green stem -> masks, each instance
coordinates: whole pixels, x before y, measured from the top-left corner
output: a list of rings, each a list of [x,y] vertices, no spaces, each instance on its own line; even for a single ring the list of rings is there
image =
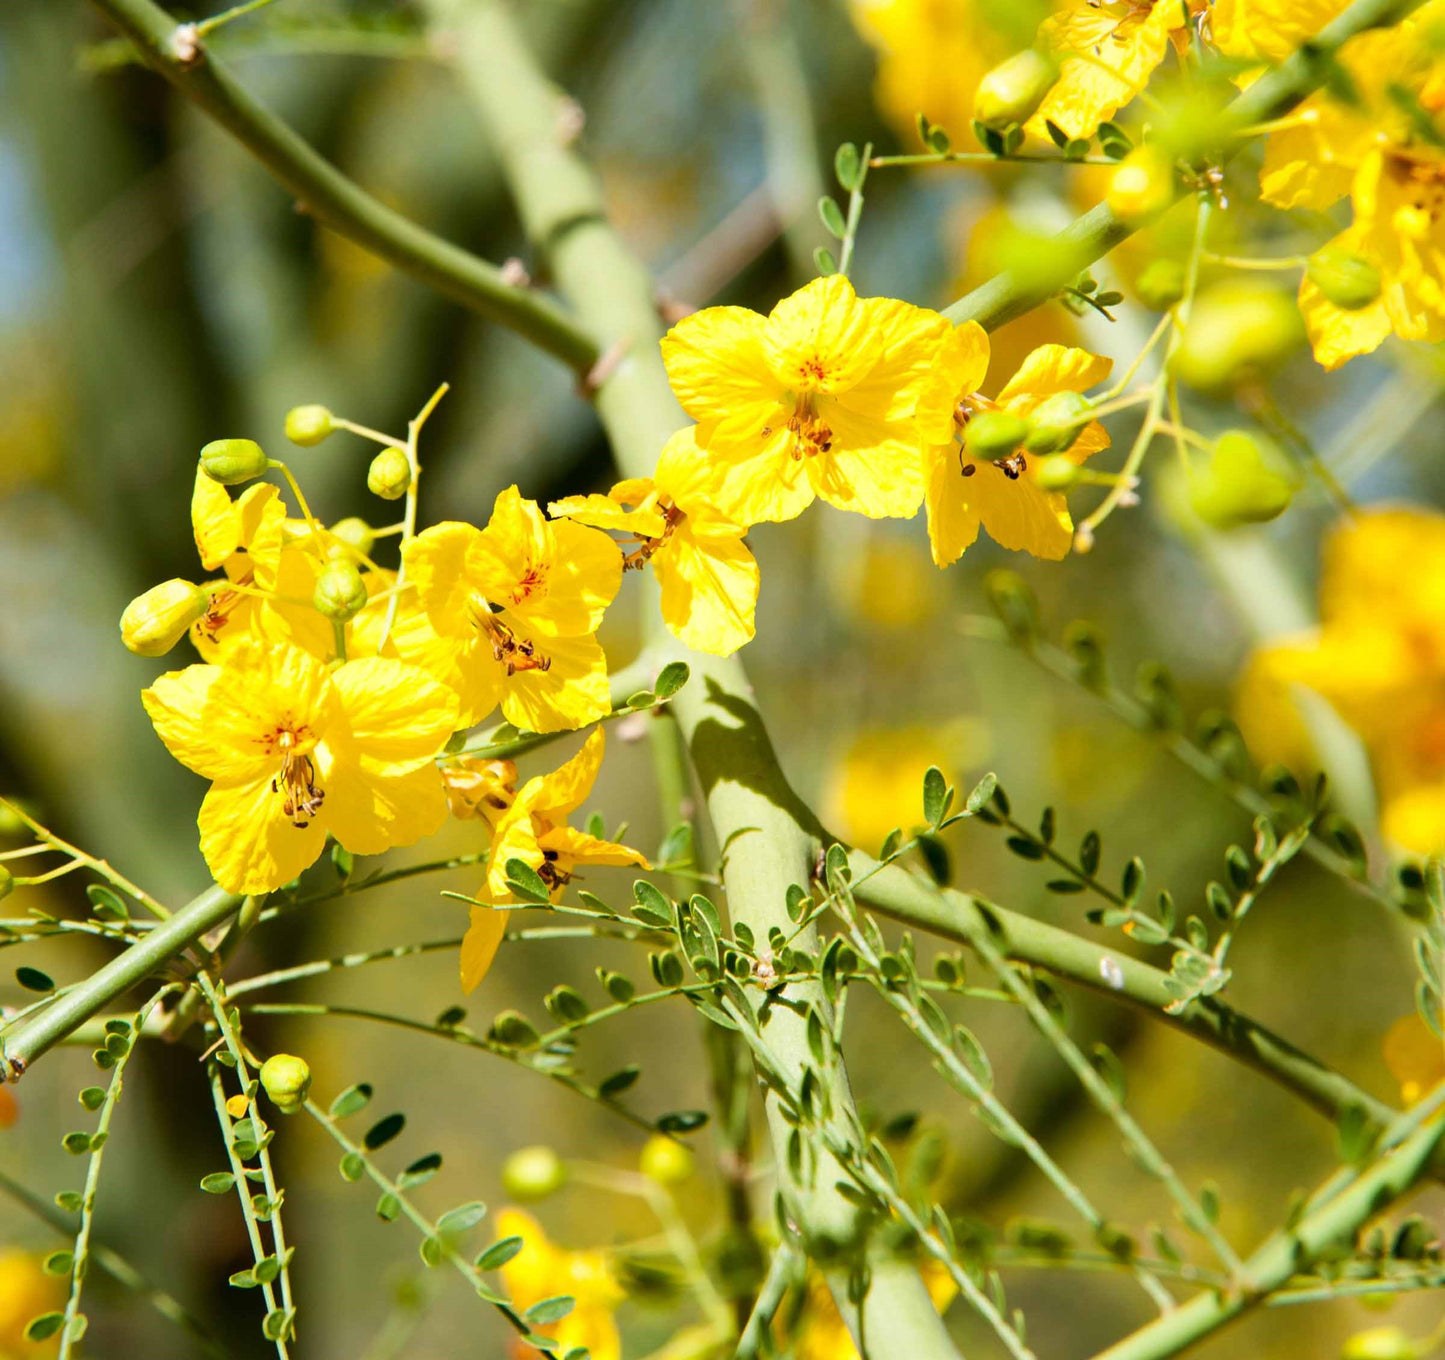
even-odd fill
[[[10,1081],[18,1080],[38,1058],[83,1023],[234,913],[243,898],[213,885],[46,1009],[0,1032],[0,1070]]]
[[[178,23],[151,0],[92,0],[96,7],[133,41],[143,61],[236,137],[296,199],[302,210],[398,268],[430,284],[458,302],[514,330],[575,369],[586,372],[596,361],[597,351],[592,339],[552,301],[507,281],[498,268],[418,226],[371,196],[317,153],[303,138],[251,95],[207,49],[193,28]]]
[[[1106,203],[1100,203],[1052,239],[1044,258],[1049,266],[1035,274],[1032,264],[1027,279],[1006,270],[954,303],[943,314],[956,325],[973,319],[990,331],[1046,302],[1084,268],[1106,255],[1145,223],[1121,221]],[[1226,160],[1245,144],[1238,133],[1289,111],[1319,87],[1333,55],[1349,39],[1366,30],[1393,24],[1418,8],[1424,0],[1356,0],[1298,51],[1258,79],[1232,101],[1219,117],[1219,144],[1235,139]]]

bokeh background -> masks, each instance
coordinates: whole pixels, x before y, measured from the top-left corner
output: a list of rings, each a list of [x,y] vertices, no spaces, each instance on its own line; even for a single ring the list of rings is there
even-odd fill
[[[398,431],[440,380],[453,384],[423,444],[422,519],[485,519],[495,492],[514,482],[538,500],[607,486],[613,473],[599,425],[562,367],[313,225],[241,150],[120,50],[79,0],[12,0],[0,8],[0,790],[172,903],[205,886],[192,820],[203,786],[168,758],[144,718],[137,694],[162,667],[121,649],[115,623],[127,599],[161,578],[196,575],[187,508],[197,449],[211,438],[243,434],[281,454],[284,411],[313,400],[370,426]],[[1102,629],[1119,676],[1151,656],[1167,662],[1192,713],[1226,708],[1251,648],[1311,622],[1320,540],[1337,512],[1312,486],[1278,523],[1222,537],[1181,516],[1161,452],[1147,468],[1141,503],[1108,521],[1092,554],[1046,564],[978,543],[947,573],[932,568],[921,523],[872,523],[818,506],[801,520],[752,532],[764,579],[757,637],[745,656],[788,774],[831,825],[871,847],[918,816],[921,772],[935,762],[963,785],[994,769],[1027,821],[1053,803],[1065,844],[1097,827],[1110,877],[1134,854],[1191,910],[1248,818],[1093,700],[969,629],[993,568],[1017,569],[1037,595],[1048,632],[1084,616]],[[813,274],[812,250],[827,241],[813,208],[840,140],[915,151],[918,108],[964,143],[972,85],[986,65],[1024,42],[1038,15],[1025,5],[824,0],[529,0],[517,8],[546,64],[586,111],[581,144],[599,168],[616,221],[670,300],[769,305]],[[437,231],[496,260],[527,253],[480,127],[447,63],[447,41],[406,4],[286,0],[214,38],[244,82],[368,188]],[[417,1197],[434,1212],[472,1197],[500,1204],[499,1161],[524,1143],[633,1167],[643,1135],[614,1117],[485,1054],[351,1020],[257,1021],[259,1041],[308,1056],[324,1097],[362,1078],[410,1119],[393,1161],[441,1150],[446,1170]],[[322,1360],[503,1354],[504,1334],[457,1281],[423,1271],[407,1227],[378,1222],[369,1192],[336,1176],[334,1148],[309,1122],[286,1121],[276,1142],[300,1299],[300,1353]],[[256,1298],[224,1283],[250,1260],[234,1203],[195,1188],[223,1155],[194,1051],[153,1045],[131,1065],[102,1188],[97,1234],[219,1327],[236,1357],[264,1356]],[[1157,1024],[1074,996],[1077,1034],[1109,1041],[1127,1060],[1132,1108],[1190,1184],[1218,1183],[1229,1237],[1249,1248],[1336,1159],[1334,1131],[1287,1095]],[[1379,1050],[1389,1022],[1411,1009],[1412,964],[1403,923],[1301,860],[1250,919],[1231,991],[1236,1002],[1387,1100],[1399,1097]],[[949,166],[873,173],[854,270],[859,289],[942,306],[987,273],[1013,223],[1048,231],[1097,198],[1102,181],[1084,169]],[[1387,349],[1327,379],[1304,352],[1283,371],[1275,393],[1361,502],[1442,500],[1436,372],[1425,356]],[[1068,1221],[1064,1206],[936,1080],[902,1028],[860,997],[850,1014],[854,1089],[880,1118],[915,1109],[947,1142],[938,1195],[950,1208],[1002,1227],[1021,1214]],[[1167,1205],[1015,1013],[975,1001],[954,1008],[987,1042],[1004,1095],[1111,1218],[1135,1229],[1173,1220]],[[459,934],[465,908],[438,893],[474,885],[461,874],[416,880],[305,912],[251,938],[236,974],[368,947]],[[706,1055],[691,1014],[648,1012],[590,1032],[580,1058],[594,1077],[638,1061],[633,1103],[646,1113],[708,1105]],[[1020,1271],[1009,1282],[1039,1355],[1086,1357],[1147,1317],[1137,1289],[1104,1276]],[[76,1050],[57,1053],[17,1091],[0,1132],[0,1167],[44,1200],[78,1183],[78,1163],[60,1149],[90,1062]],[[595,995],[598,964],[645,978],[646,960],[621,943],[511,945],[471,1005],[475,1019],[512,1005],[540,1018],[542,994],[563,980]],[[440,952],[290,987],[284,999],[346,1001],[427,1019],[459,1000],[453,955]],[[1129,360],[1157,319],[1131,295],[1138,250],[1095,271],[1129,295],[1113,322],[1050,305],[995,337],[1001,374],[1030,344],[1066,339]],[[989,828],[969,824],[947,834],[954,882],[1084,931],[1082,898],[1054,898]],[[1200,1354],[1315,1357],[1378,1318],[1357,1302],[1256,1315]],[[188,1357],[193,1343],[95,1272],[86,1290],[92,1355]],[[648,851],[663,837],[646,742],[617,728],[593,803]],[[324,518],[370,513],[364,443],[343,434],[290,460]],[[635,1203],[578,1187],[538,1210],[558,1241],[591,1247],[654,1233]],[[1231,227],[1242,240],[1321,232],[1322,222],[1257,212],[1248,158],[1230,176]],[[722,1213],[706,1132],[684,1206],[704,1239]],[[687,1314],[626,1304],[627,1356],[648,1355]],[[1371,835],[1368,769],[1345,738],[1335,770],[1343,804]],[[49,1252],[63,1240],[0,1197],[0,1247]],[[602,635],[619,666],[639,648],[639,599],[630,580]],[[78,940],[25,953],[61,980],[77,979],[104,956]],[[1189,418],[1207,434],[1242,422],[1231,404],[1193,401]],[[1398,1302],[1390,1319],[1425,1332],[1440,1308],[1428,1296]],[[454,823],[435,842],[440,853],[478,849],[476,824]],[[958,1307],[951,1318],[972,1357],[997,1345]],[[604,870],[588,886],[625,902],[628,876]],[[70,882],[37,902],[60,915],[76,907]],[[22,1001],[7,953],[0,1004]]]

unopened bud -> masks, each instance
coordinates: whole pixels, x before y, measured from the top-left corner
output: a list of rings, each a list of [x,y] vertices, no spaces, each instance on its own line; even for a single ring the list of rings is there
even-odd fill
[[[1068,489],[1078,480],[1079,466],[1062,453],[1055,453],[1031,463],[1036,484],[1048,491],[1062,491]]]
[[[331,562],[319,575],[313,596],[314,607],[325,617],[337,622],[345,622],[355,617],[366,606],[369,597],[366,583],[354,564],[340,560]]]
[[[1186,327],[1170,363],[1173,374],[1190,386],[1205,392],[1224,392],[1241,379],[1277,368],[1304,339],[1304,328],[1294,299],[1275,288],[1253,283],[1233,282],[1220,284],[1195,298]]]
[[[407,457],[400,449],[386,448],[373,459],[368,472],[367,485],[372,493],[385,500],[395,500],[405,495],[411,485],[411,470]]]
[[[565,1167],[555,1151],[547,1146],[532,1146],[515,1151],[505,1160],[502,1170],[503,1185],[509,1196],[522,1201],[542,1199],[560,1189],[566,1179]]]
[[[1355,1334],[1347,1339],[1341,1351],[1341,1360],[1416,1360],[1421,1353],[1420,1348],[1412,1337],[1397,1326],[1386,1326],[1366,1330]]]
[[[1328,301],[1345,311],[1357,311],[1374,303],[1381,295],[1381,275],[1377,267],[1359,254],[1326,246],[1310,257],[1306,269],[1306,275]]]
[[[285,417],[284,428],[286,436],[293,443],[308,447],[320,444],[335,428],[332,415],[328,408],[317,403],[293,407]]]
[[[695,1160],[692,1152],[674,1139],[661,1135],[654,1135],[645,1145],[640,1155],[639,1166],[642,1174],[661,1185],[670,1186],[681,1184],[691,1176],[695,1168]]]
[[[269,461],[265,453],[255,441],[244,439],[222,439],[206,444],[200,452],[200,469],[212,480],[227,486],[241,484],[261,476],[268,469]]]
[[[1215,528],[1228,529],[1274,519],[1288,507],[1299,484],[1285,455],[1271,442],[1244,431],[1228,431],[1217,440],[1205,470],[1191,466],[1189,477],[1190,504],[1197,515]]]
[[[10,870],[0,863],[0,901],[11,894],[14,889],[14,877]]]
[[[1108,206],[1121,221],[1132,224],[1153,216],[1167,208],[1175,198],[1174,169],[1172,162],[1155,147],[1144,145],[1130,152],[1114,171],[1107,193]]]
[[[120,628],[123,644],[133,653],[147,657],[158,657],[168,653],[186,633],[191,625],[205,614],[210,598],[207,591],[192,583],[176,577],[154,587],[131,601],[121,616]]]
[[[1135,290],[1141,302],[1154,310],[1165,311],[1181,299],[1185,291],[1186,273],[1183,263],[1177,260],[1160,258],[1151,262],[1140,274],[1135,286]]]
[[[1058,78],[1058,68],[1050,56],[1030,47],[1015,54],[989,71],[978,84],[974,106],[974,118],[987,127],[1000,132],[1012,124],[1025,122],[1036,110]]]
[[[361,556],[369,557],[375,542],[375,533],[370,525],[358,517],[348,517],[337,522],[330,527],[330,534],[343,546],[333,545],[330,551],[332,556],[341,556],[348,559],[353,555],[346,550],[350,549]]]
[[[964,445],[969,454],[977,459],[985,461],[1007,456],[1022,442],[1028,432],[1028,427],[1021,418],[1007,411],[993,410],[982,412],[971,417],[964,429]]]
[[[1062,391],[1048,396],[1030,413],[1028,433],[1024,442],[1029,451],[1040,455],[1061,453],[1073,444],[1091,417],[1092,403],[1078,392]]]
[[[309,1092],[312,1076],[309,1066],[304,1059],[288,1054],[276,1054],[266,1060],[259,1073],[262,1086],[271,1100],[282,1113],[294,1113],[302,1108]]]

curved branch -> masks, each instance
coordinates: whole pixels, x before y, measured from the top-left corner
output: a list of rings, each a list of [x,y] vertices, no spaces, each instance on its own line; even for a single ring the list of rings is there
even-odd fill
[[[374,198],[315,151],[291,127],[252,96],[206,48],[194,25],[179,24],[151,0],[92,0],[96,7],[133,41],[142,60],[235,136],[297,200],[300,209],[398,268],[479,313],[515,331],[583,374],[597,361],[598,349],[592,338],[552,300],[508,281],[497,267],[421,227]]]
[[[1045,302],[1082,270],[1105,255],[1144,224],[1122,222],[1104,202],[1099,204],[1053,238],[1039,257],[1051,263],[1023,280],[1009,270],[999,274],[954,303],[942,313],[956,325],[972,319],[991,331]],[[1422,5],[1423,0],[1355,0],[1337,18],[1283,62],[1259,78],[1229,104],[1221,116],[1220,142],[1289,111],[1320,86],[1335,53],[1350,39],[1367,30],[1395,23]],[[1228,160],[1243,144],[1242,140],[1224,156]]]

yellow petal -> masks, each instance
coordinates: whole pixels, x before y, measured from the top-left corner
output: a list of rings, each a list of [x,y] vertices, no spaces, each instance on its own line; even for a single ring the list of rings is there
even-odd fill
[[[330,674],[350,727],[355,750],[363,767],[375,775],[399,775],[430,763],[457,728],[458,703],[455,693],[416,667],[393,659],[362,658],[344,664]]]
[[[198,465],[193,486],[191,513],[194,537],[203,567],[209,571],[214,570],[240,547],[240,527],[232,499],[226,488],[206,475]]]
[[[1374,351],[1391,333],[1392,327],[1384,296],[1364,308],[1347,311],[1330,302],[1313,282],[1306,277],[1301,280],[1298,297],[1300,310],[1316,361],[1327,371],[1334,371],[1353,357]]]
[[[248,487],[236,501],[234,507],[239,529],[240,546],[245,550],[251,566],[254,585],[261,589],[276,589],[277,573],[282,552],[286,510],[276,487],[265,483],[257,483]]]
[[[239,773],[235,752],[219,744],[203,720],[205,702],[211,686],[221,673],[219,666],[193,665],[182,670],[168,672],[157,678],[150,687],[142,692],[142,701],[158,735],[174,757],[196,773],[212,779]]]
[[[1445,851],[1445,781],[1406,789],[1383,800],[1381,812],[1381,831],[1386,839],[1406,851],[1418,855],[1435,855]]]
[[[791,456],[792,437],[782,422],[788,417],[783,412],[766,438],[756,441],[754,446],[742,452],[714,443],[706,451],[718,474],[717,503],[727,516],[741,524],[784,521],[798,516],[814,500],[815,492],[805,467],[806,458]]]
[[[837,400],[848,410],[875,420],[887,422],[912,421],[917,435],[930,442],[947,437],[959,389],[947,390],[936,381],[940,366],[947,368],[976,356],[979,328],[955,330],[940,314],[893,299],[873,298],[858,301],[856,308],[870,337],[877,341],[876,360]]]
[[[1382,1055],[1390,1075],[1399,1083],[1405,1103],[1412,1104],[1445,1077],[1445,1045],[1429,1028],[1419,1014],[1413,1012],[1395,1021],[1389,1028],[1382,1043]]]
[[[431,762],[411,772],[388,777],[377,775],[356,763],[337,763],[328,770],[324,783],[325,799],[321,813],[322,825],[349,851],[355,854],[379,854],[394,847],[409,845],[439,830],[447,818],[448,806],[440,773]]]
[[[666,496],[692,519],[726,519],[721,507],[722,479],[716,466],[696,442],[695,427],[686,427],[670,437],[659,456],[655,473],[655,485],[658,492]]]
[[[201,851],[216,882],[230,893],[257,894],[272,891],[291,881],[320,856],[325,844],[325,832],[318,820],[298,829],[284,813],[282,796],[272,789],[270,771],[260,780],[215,783],[204,798],[198,818]]]
[[[538,778],[534,807],[537,815],[554,822],[561,822],[571,812],[577,809],[589,794],[601,766],[605,750],[605,734],[599,726],[589,736],[577,753],[556,770]]]
[[[1323,211],[1350,192],[1356,165],[1368,148],[1369,122],[1323,95],[1316,95],[1304,103],[1294,116],[1307,120],[1272,134],[1267,140],[1260,176],[1261,195],[1266,202],[1283,209],[1302,207]]]
[[[1024,551],[1049,560],[1059,560],[1067,555],[1072,543],[1073,527],[1064,496],[1041,489],[1028,472],[1015,479],[1008,478],[1004,472],[990,463],[977,464],[977,473],[967,480],[965,493],[987,532],[1000,546],[1016,551]]]
[[[464,623],[465,632],[460,635],[441,635],[433,625],[430,617],[421,613],[402,611],[393,626],[390,643],[404,662],[417,667],[458,696],[457,729],[468,728],[483,720],[495,709],[501,697],[505,670],[494,656],[490,643],[478,636],[469,621]]]
[[[665,521],[661,513],[654,508],[628,508],[617,495],[615,487],[613,493],[607,496],[595,494],[571,497],[549,503],[548,512],[554,519],[565,518],[600,529],[634,534],[646,537],[660,537],[665,528]]]
[[[540,870],[546,858],[537,842],[535,808],[544,788],[542,777],[537,777],[525,784],[511,805],[498,821],[489,850],[482,896],[490,902],[505,903],[514,900],[506,882],[508,878],[506,867],[509,860],[519,859],[535,870]]]
[[[817,495],[834,506],[874,517],[910,518],[922,503],[924,487],[921,446],[916,427],[909,421],[885,421],[834,402],[827,411],[834,438],[831,452],[804,458],[805,469]]]
[[[1336,17],[1348,0],[1215,0],[1210,13],[1210,31],[1216,46],[1223,52],[1232,56],[1261,59],[1269,63],[1281,62]]]
[[[530,1215],[519,1209],[508,1207],[499,1211],[495,1220],[498,1240],[515,1236],[522,1239],[523,1246],[502,1268],[503,1281],[515,1306],[524,1309],[556,1292],[553,1287],[557,1279],[560,1253],[552,1246],[540,1224]]]
[[[1350,517],[1325,538],[1320,585],[1321,614],[1326,624],[1346,626],[1392,624],[1400,633],[1413,632],[1423,664],[1438,665],[1445,648],[1445,514],[1415,506],[1376,506]],[[1428,637],[1435,638],[1431,649],[1419,649],[1418,643]],[[1398,569],[1401,562],[1410,563],[1409,572]]]
[[[593,636],[574,638],[539,638],[536,648],[551,662],[548,670],[533,669],[502,677],[501,709],[506,719],[521,729],[537,732],[549,732],[579,728],[612,711],[605,653]]]
[[[954,444],[940,447],[933,456],[926,496],[927,522],[933,560],[941,568],[957,560],[976,539],[980,528],[980,519],[966,493],[967,479],[963,478],[960,469],[968,463],[961,462],[962,450]]]
[[[773,307],[763,332],[763,346],[772,374],[788,391],[810,391],[835,396],[856,386],[873,368],[882,354],[885,342],[873,327],[889,306],[907,308],[908,304],[879,301],[881,309],[859,301],[847,276],[835,274],[814,279]]]
[[[647,859],[639,852],[622,844],[606,841],[570,827],[562,826],[550,829],[538,839],[544,851],[553,851],[562,861],[578,864],[594,864],[620,866],[631,865],[647,869],[651,867]]]
[[[289,645],[266,646],[256,641],[246,641],[228,653],[220,675],[210,684],[202,717],[217,745],[233,753],[229,778],[262,765],[273,766],[280,760],[272,739],[280,728],[297,734],[303,751],[321,739],[345,734],[338,698],[325,665],[305,650]]]
[[[1048,343],[1033,350],[999,393],[998,404],[1023,415],[1046,396],[1062,391],[1083,392],[1106,378],[1112,367],[1112,360],[1081,349]]]
[[[471,637],[473,630],[467,612],[467,601],[476,588],[468,578],[466,570],[469,552],[482,535],[473,525],[447,520],[427,529],[408,542],[403,549],[406,579],[414,584],[418,599],[437,634],[446,637]]]
[[[685,519],[651,560],[661,591],[661,614],[673,633],[689,647],[715,655],[729,655],[753,638],[760,579],[758,566],[749,549],[735,534],[700,534],[693,529],[690,519]]]
[[[699,424],[699,442],[710,448],[732,449],[756,440],[765,427],[779,428],[787,418],[780,405],[786,389],[770,371],[764,345],[764,318],[742,307],[712,307],[683,318],[660,342],[670,384],[680,404]]]
[[[463,938],[460,954],[460,981],[464,994],[473,991],[489,971],[505,934],[507,918],[507,912],[483,906],[471,906],[470,911],[470,924]]]

